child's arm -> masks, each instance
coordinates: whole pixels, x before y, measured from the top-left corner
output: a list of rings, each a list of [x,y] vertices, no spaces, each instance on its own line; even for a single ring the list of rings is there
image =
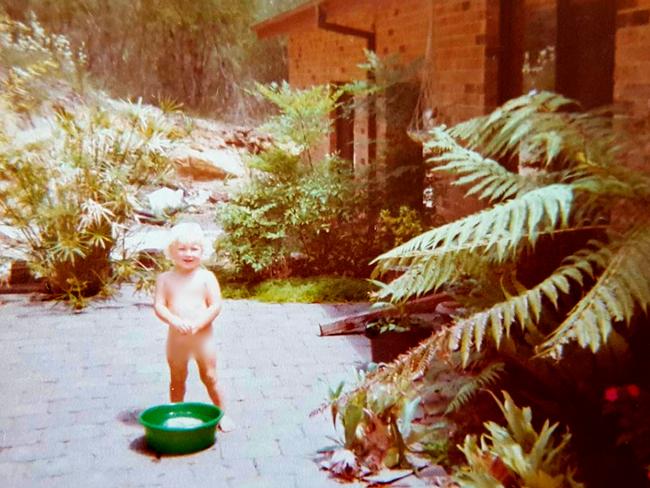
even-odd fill
[[[212,323],[214,319],[218,316],[221,311],[222,305],[222,299],[220,289],[220,287],[216,278],[212,272],[205,270],[206,300],[208,307],[203,311],[199,315],[192,323],[192,329],[194,333]]]
[[[154,301],[154,310],[157,317],[162,321],[170,326],[175,328],[182,333],[187,333],[191,331],[191,328],[187,322],[182,319],[168,309],[164,289],[164,279],[162,275],[159,275],[156,281]]]

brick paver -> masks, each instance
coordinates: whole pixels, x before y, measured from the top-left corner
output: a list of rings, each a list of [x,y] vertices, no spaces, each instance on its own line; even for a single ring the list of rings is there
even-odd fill
[[[4,487],[222,487],[315,488],[340,485],[318,469],[313,460],[316,449],[332,443],[325,436],[335,435],[328,415],[308,416],[326,397],[327,385],[354,378],[354,369],[370,360],[369,343],[363,336],[318,337],[318,324],[349,312],[359,306],[341,305],[264,304],[250,301],[227,301],[216,325],[220,382],[230,414],[239,426],[233,433],[217,433],[217,443],[209,449],[190,455],[157,457],[147,450],[136,415],[144,408],[167,401],[168,373],[164,352],[165,326],[155,319],[147,296],[135,296],[126,288],[117,299],[96,303],[78,315],[61,306],[46,302],[30,303],[26,296],[4,296],[0,311],[0,483]],[[209,402],[194,365],[190,369],[186,400]]]

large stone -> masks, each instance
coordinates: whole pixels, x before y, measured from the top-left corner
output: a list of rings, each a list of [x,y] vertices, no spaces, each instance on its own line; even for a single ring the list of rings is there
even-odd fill
[[[180,208],[184,205],[183,200],[183,190],[172,190],[168,188],[161,188],[148,194],[147,197],[151,211],[158,215],[169,209],[176,209]]]
[[[235,151],[223,149],[210,149],[202,151],[185,146],[178,146],[169,153],[169,158],[176,164],[179,175],[189,177],[196,180],[203,180],[224,179],[227,177],[243,177],[245,173],[244,165],[239,154]]]

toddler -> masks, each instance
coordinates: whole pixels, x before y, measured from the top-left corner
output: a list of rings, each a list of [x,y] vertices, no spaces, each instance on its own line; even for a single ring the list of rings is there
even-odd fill
[[[197,364],[201,379],[213,403],[223,409],[222,399],[217,387],[216,364],[216,352],[214,344],[212,323],[221,311],[222,303],[219,284],[213,273],[202,267],[201,262],[208,248],[201,227],[194,223],[181,223],[172,228],[169,243],[165,251],[166,256],[173,262],[173,269],[159,275],[156,281],[154,308],[157,317],[169,326],[167,341],[167,357],[171,378],[169,392],[171,402],[182,402],[184,398],[189,359],[193,357]],[[230,417],[224,416],[219,424],[220,430],[229,431],[235,427]]]

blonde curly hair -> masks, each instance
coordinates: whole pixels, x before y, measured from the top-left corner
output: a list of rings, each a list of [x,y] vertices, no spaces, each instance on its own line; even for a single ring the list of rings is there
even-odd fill
[[[181,244],[199,244],[202,248],[202,258],[206,259],[210,257],[212,253],[212,247],[210,242],[205,236],[203,230],[199,224],[194,222],[182,222],[177,224],[169,230],[167,246],[165,246],[164,253],[167,258],[171,260],[171,250],[174,245]]]

